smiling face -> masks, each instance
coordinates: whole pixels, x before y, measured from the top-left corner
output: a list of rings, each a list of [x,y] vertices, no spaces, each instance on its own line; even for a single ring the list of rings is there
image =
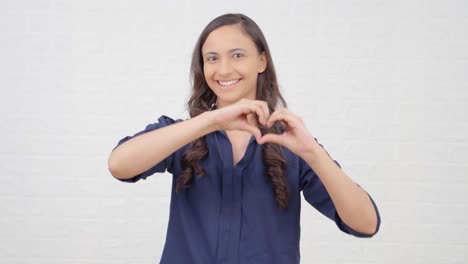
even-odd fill
[[[258,74],[264,71],[266,67],[266,58],[264,53],[259,54],[254,42],[249,37],[242,29],[239,25],[223,26],[211,32],[202,47],[203,64],[203,68],[205,79],[209,87],[217,95],[217,107],[220,108],[234,103],[243,98],[252,99],[256,99],[257,80]]]

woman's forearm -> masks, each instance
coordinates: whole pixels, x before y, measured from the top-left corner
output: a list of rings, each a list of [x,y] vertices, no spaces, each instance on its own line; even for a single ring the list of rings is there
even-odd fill
[[[361,188],[348,176],[342,171],[319,144],[316,144],[309,153],[302,155],[304,160],[308,163],[319,177],[330,195],[333,202],[340,217],[345,224],[357,231],[364,233],[371,234],[375,233],[377,226],[377,217],[375,209],[367,193]]]
[[[213,124],[213,118],[210,112],[206,112],[196,117],[168,126],[145,133],[135,137],[123,143],[112,151],[108,160],[108,167],[112,175],[116,178],[123,179],[127,179],[139,174],[147,170],[164,159],[183,146],[211,132],[216,130]]]

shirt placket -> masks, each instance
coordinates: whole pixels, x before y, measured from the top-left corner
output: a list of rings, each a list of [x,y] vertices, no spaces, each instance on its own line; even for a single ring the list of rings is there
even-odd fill
[[[235,166],[233,164],[232,150],[229,143],[223,140],[223,147],[219,148],[221,154],[223,158],[223,163],[222,188],[220,224],[218,234],[218,239],[217,264],[238,264],[238,252],[240,240],[241,224],[241,185],[243,168],[245,167],[244,162],[242,162]],[[246,152],[247,155],[250,144],[248,145]]]

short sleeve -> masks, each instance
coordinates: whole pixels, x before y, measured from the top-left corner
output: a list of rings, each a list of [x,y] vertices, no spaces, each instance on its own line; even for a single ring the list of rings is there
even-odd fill
[[[302,159],[300,159],[300,173],[301,181],[300,179],[301,188],[305,200],[325,216],[334,221],[340,230],[348,234],[358,237],[371,237],[378,232],[380,225],[380,217],[377,206],[369,194],[368,194],[376,212],[377,218],[377,226],[376,231],[372,234],[363,233],[355,230],[345,224],[338,214],[335,206],[328,192],[320,179],[309,165]],[[341,168],[340,164],[335,160],[333,161]],[[323,145],[319,145],[323,148]]]
[[[117,179],[123,182],[133,183],[143,179],[145,180],[147,177],[152,175],[157,172],[164,172],[167,170],[172,171],[173,162],[174,158],[174,153],[163,160],[156,164],[148,170],[141,173],[131,178],[127,179]],[[127,141],[133,138],[138,136],[160,128],[182,121],[180,119],[176,121],[169,117],[163,115],[158,119],[157,123],[147,125],[145,129],[137,133],[132,136],[127,136],[121,139],[113,150],[117,148],[122,144]]]

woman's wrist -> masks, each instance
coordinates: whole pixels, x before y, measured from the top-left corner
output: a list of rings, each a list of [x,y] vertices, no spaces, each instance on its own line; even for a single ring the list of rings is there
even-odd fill
[[[215,113],[212,111],[207,111],[205,112],[204,112],[197,117],[201,119],[200,121],[205,125],[205,126],[207,134],[212,132],[220,130],[219,126],[215,120]]]
[[[313,161],[320,157],[321,156],[325,153],[326,154],[325,150],[324,150],[316,140],[311,140],[304,149],[299,155],[305,159],[307,159]]]

